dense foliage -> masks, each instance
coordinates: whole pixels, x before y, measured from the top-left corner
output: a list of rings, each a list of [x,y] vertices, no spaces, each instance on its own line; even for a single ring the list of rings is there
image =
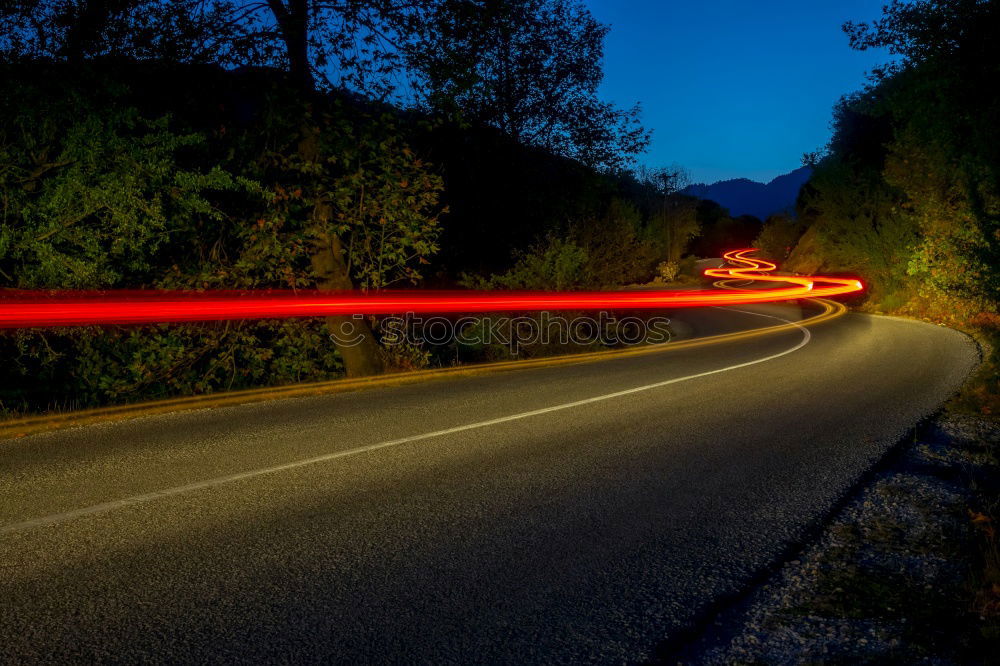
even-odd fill
[[[800,200],[800,214],[812,225],[811,244],[792,255],[792,266],[809,264],[817,252],[828,268],[850,270],[866,275],[876,300],[886,307],[970,317],[982,311],[995,311],[1000,293],[1000,91],[995,84],[1000,74],[1000,6],[995,2],[976,0],[894,1],[885,8],[883,18],[871,24],[845,25],[854,48],[887,48],[898,58],[890,65],[876,70],[867,89],[844,98],[836,110],[833,139]]]
[[[651,276],[665,245],[662,231],[637,192],[653,186],[619,175],[648,141],[634,110],[622,111],[597,99],[602,44],[606,31],[577,0],[365,2],[146,0],[36,0],[0,4],[0,282],[0,289],[261,289],[414,287],[427,276],[437,285],[453,285],[464,272],[484,277],[514,271],[548,239],[578,250],[579,270],[555,281],[568,288],[611,285]],[[425,349],[337,349],[326,333],[337,321],[298,321],[10,332],[0,335],[0,409],[7,412],[114,402],[324,378],[435,362]],[[533,284],[551,288],[558,268],[542,267]],[[621,261],[615,247],[629,249],[629,261]]]
[[[441,177],[403,142],[398,117],[337,98],[327,99],[315,121],[322,160],[304,164],[295,153],[304,103],[277,73],[233,75],[212,67],[157,67],[89,63],[75,67],[57,64],[8,67],[0,85],[0,284],[8,288],[57,289],[153,288],[172,289],[308,288],[316,285],[310,250],[321,234],[335,234],[342,240],[350,276],[358,286],[375,289],[420,279],[419,268],[438,247]],[[85,404],[331,377],[342,372],[342,362],[320,323],[299,321],[6,334],[0,343],[8,363],[0,370],[4,404],[11,410],[50,401]],[[319,198],[333,213],[322,228],[310,213]],[[203,90],[194,95],[185,89],[194,82]],[[305,189],[314,178],[323,186]]]

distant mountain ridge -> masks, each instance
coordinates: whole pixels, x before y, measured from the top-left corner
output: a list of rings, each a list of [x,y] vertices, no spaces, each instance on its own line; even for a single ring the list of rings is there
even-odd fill
[[[721,181],[711,184],[693,184],[683,189],[682,193],[704,199],[711,200],[728,209],[731,216],[752,215],[762,220],[771,214],[787,211],[793,208],[800,189],[809,179],[812,173],[811,167],[804,166],[789,173],[778,176],[766,184],[742,178]]]

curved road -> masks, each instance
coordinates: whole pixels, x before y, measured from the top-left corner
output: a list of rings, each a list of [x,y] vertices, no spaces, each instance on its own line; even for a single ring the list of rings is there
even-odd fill
[[[936,409],[958,386],[976,362],[975,348],[957,332],[916,322],[851,314],[831,322],[745,341],[587,363],[145,418],[0,441],[0,662],[209,662],[629,662],[646,660],[716,602],[739,590],[799,538],[919,419]],[[676,328],[688,337],[774,324],[760,314],[798,319],[796,305],[675,312]]]

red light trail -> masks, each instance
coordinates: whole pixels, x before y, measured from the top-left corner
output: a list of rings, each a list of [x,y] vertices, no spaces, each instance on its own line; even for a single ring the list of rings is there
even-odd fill
[[[860,280],[834,277],[769,275],[777,266],[770,262],[745,256],[755,249],[727,251],[723,258],[735,266],[705,270],[705,275],[718,278],[778,283],[788,285],[766,289],[605,291],[601,292],[404,291],[375,293],[322,291],[296,292],[139,292],[0,292],[0,328],[24,328],[124,324],[135,324],[352,315],[419,313],[470,313],[543,310],[648,309],[749,304],[841,295],[863,290]]]

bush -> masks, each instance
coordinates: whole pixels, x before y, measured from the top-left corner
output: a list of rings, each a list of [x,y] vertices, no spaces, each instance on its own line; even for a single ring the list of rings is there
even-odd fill
[[[657,277],[664,282],[672,282],[677,279],[680,272],[680,263],[673,261],[665,261],[657,265]]]
[[[0,289],[233,289],[312,288],[318,283],[311,261],[320,238],[339,237],[354,284],[373,289],[421,278],[418,270],[437,249],[439,175],[406,145],[398,119],[329,97],[309,118],[317,134],[319,162],[303,163],[297,151],[305,105],[280,79],[259,74],[256,80],[216,68],[178,68],[219,99],[189,98],[191,81],[174,70],[151,77],[142,65],[72,67],[34,63],[23,68],[5,67],[0,82]],[[30,331],[0,334],[0,401],[7,412],[43,409],[60,405],[84,406],[330,378],[342,372],[342,363],[321,319]],[[176,95],[167,94],[149,81],[162,79],[177,86]],[[420,364],[420,354],[409,354],[399,365]],[[313,213],[328,205],[323,229]]]
[[[760,233],[753,245],[760,250],[763,256],[780,263],[786,260],[805,231],[805,225],[796,218],[785,215],[775,215],[770,217],[765,221]]]
[[[178,395],[193,395],[258,386],[330,379],[342,373],[342,363],[321,321],[315,319],[124,327],[8,331],[0,335],[0,345],[6,362],[0,368],[0,409],[8,415],[70,406],[76,408],[163,398]]]
[[[514,266],[504,273],[488,277],[474,276],[465,274],[461,278],[461,284],[474,289],[567,290],[595,286],[593,276],[587,272],[588,264],[588,253],[573,241],[550,235],[546,239],[520,254]]]

